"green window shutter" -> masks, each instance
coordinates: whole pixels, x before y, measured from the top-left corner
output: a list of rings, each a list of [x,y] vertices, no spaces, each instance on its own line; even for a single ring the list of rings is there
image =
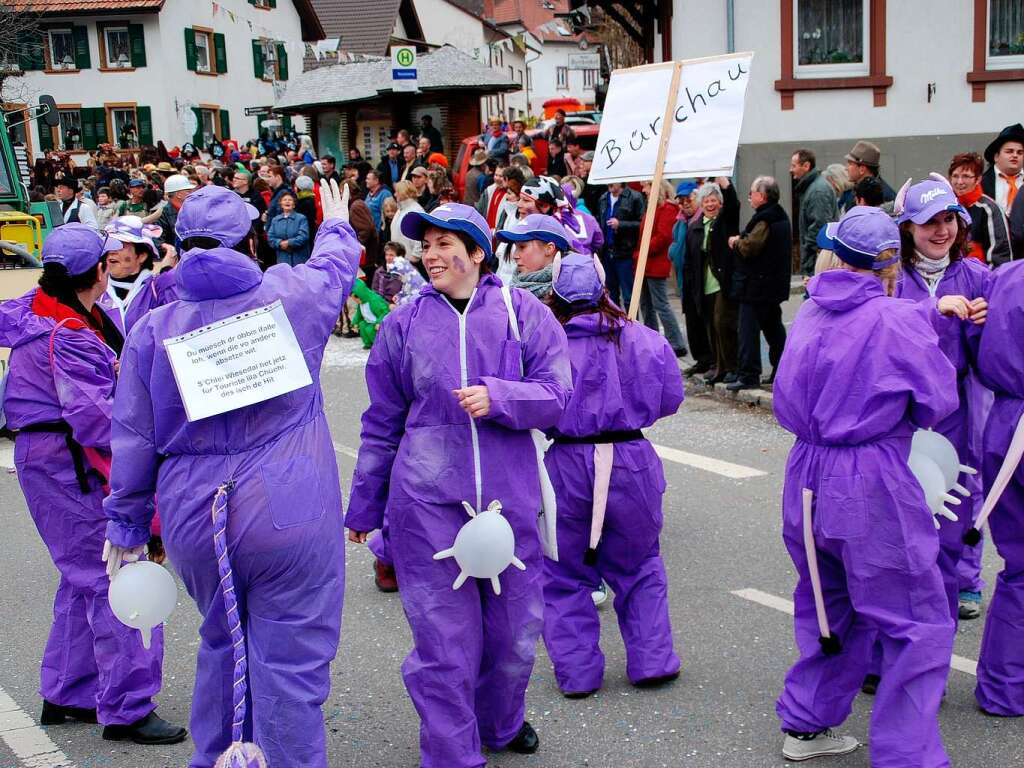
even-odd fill
[[[276,43],[276,49],[278,64],[278,80],[284,81],[288,80],[288,63],[286,47],[284,43]]]
[[[197,55],[195,39],[195,31],[191,28],[185,28],[184,32],[185,44],[186,65],[188,70],[195,72],[197,69]]]
[[[227,73],[228,69],[227,64],[225,40],[225,35],[218,33],[213,34],[214,43],[216,71],[219,74]]]
[[[80,70],[89,69],[91,66],[88,37],[88,28],[84,26],[74,26],[72,30],[75,49],[75,62],[76,68]]]
[[[203,138],[202,119],[201,109],[194,107],[192,109],[196,117],[197,125],[196,131],[192,138],[193,145],[198,149],[203,148],[204,136]]]
[[[220,113],[220,138],[225,141],[231,137],[229,111],[221,108]]]
[[[96,149],[98,144],[93,116],[93,109],[89,108],[84,108],[80,110],[80,120],[82,128],[82,138],[83,148],[87,150]]]
[[[38,117],[37,122],[39,137],[39,146],[41,151],[48,151],[54,149],[52,130],[49,126],[47,126],[43,117]]]
[[[37,35],[22,38],[18,41],[19,61],[19,67],[23,71],[41,70],[45,68],[45,62],[43,46],[43,39]]]
[[[136,114],[139,142],[140,145],[154,145],[151,108],[147,106],[138,106],[136,109]]]
[[[130,44],[131,67],[138,68],[147,66],[146,58],[144,28],[142,24],[129,24],[128,29]]]
[[[277,0],[269,0],[269,6],[271,9],[276,8],[277,4]]]
[[[263,79],[264,75],[264,65],[262,49],[260,40],[253,40],[252,45],[254,69],[254,74],[257,79]]]
[[[286,115],[282,117],[282,129],[285,136],[289,135],[292,129],[292,121],[290,115]]]
[[[110,139],[107,128],[107,110],[103,107],[99,107],[92,110],[93,117],[93,121],[95,129],[97,144],[110,143]]]

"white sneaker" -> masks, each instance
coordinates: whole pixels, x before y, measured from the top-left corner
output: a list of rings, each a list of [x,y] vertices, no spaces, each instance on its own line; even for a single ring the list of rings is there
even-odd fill
[[[608,585],[602,580],[598,588],[592,592],[592,599],[596,607],[599,607],[607,601],[608,597]]]
[[[788,760],[796,762],[804,761],[823,756],[831,756],[848,754],[859,748],[860,744],[854,737],[837,735],[831,729],[827,729],[812,739],[802,740],[787,734],[785,740],[782,752],[784,757]]]

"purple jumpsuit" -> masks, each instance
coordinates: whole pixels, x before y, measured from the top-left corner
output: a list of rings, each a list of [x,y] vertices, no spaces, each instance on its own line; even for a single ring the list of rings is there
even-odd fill
[[[988,612],[978,667],[977,701],[986,712],[1006,716],[1024,716],[1024,468],[1018,468],[988,521],[991,538],[1005,564],[999,575]],[[1021,297],[1024,293],[1024,262],[1013,262],[993,272],[989,288],[989,313],[979,344],[978,365],[980,378],[996,395],[985,431],[982,470],[987,492],[1001,467],[1015,429],[1024,411],[1024,314],[1021,310]]]
[[[231,740],[233,657],[214,550],[211,506],[217,487],[230,480],[235,484],[228,497],[228,547],[247,644],[250,699],[245,738],[257,742],[275,768],[326,768],[327,758],[321,706],[330,690],[329,668],[339,642],[344,580],[344,551],[340,486],[333,446],[324,411],[319,375],[323,351],[356,273],[361,248],[350,225],[334,219],[321,225],[311,259],[300,266],[276,265],[263,274],[256,262],[227,248],[188,251],[175,270],[179,301],[153,310],[138,321],[122,354],[122,374],[114,406],[112,492],[104,505],[110,520],[106,536],[116,545],[133,546],[148,540],[154,491],[160,500],[164,542],[170,559],[202,614],[191,724],[195,750],[190,767],[209,768]],[[311,385],[257,404],[188,423],[162,341],[241,312],[266,306],[281,299],[313,379]]]
[[[167,270],[158,275],[153,275],[147,271],[136,279],[136,284],[123,301],[119,300],[112,286],[108,287],[108,291],[97,301],[125,337],[142,316],[155,307],[161,306],[177,299],[174,270]]]
[[[684,398],[682,378],[674,351],[661,335],[635,322],[624,323],[616,341],[607,337],[607,321],[596,313],[575,316],[566,325],[573,376],[573,394],[555,429],[548,432],[556,441],[546,454],[546,465],[557,496],[558,563],[545,558],[545,609],[544,638],[561,691],[582,693],[602,687],[605,660],[599,646],[600,620],[590,592],[603,577],[615,592],[614,604],[627,654],[627,673],[631,682],[674,674],[681,664],[674,651],[668,605],[668,583],[658,544],[662,523],[662,498],[666,485],[662,464],[649,441],[643,438],[616,442],[603,529],[595,565],[585,565],[584,555],[589,546],[595,478],[594,445],[559,442],[559,437],[578,438],[636,431],[676,412]]]
[[[534,442],[528,430],[554,427],[571,391],[571,376],[564,331],[549,309],[524,290],[511,289],[523,343],[515,341],[497,277],[484,274],[464,314],[457,313],[444,296],[428,285],[415,300],[390,313],[382,323],[365,371],[371,404],[363,416],[362,440],[345,525],[352,531],[370,531],[382,526],[386,507],[390,528],[390,548],[415,646],[401,667],[406,686],[421,719],[422,768],[478,768],[486,764],[480,744],[500,750],[516,736],[524,721],[526,688],[531,674],[543,617],[543,564],[537,521],[541,500]],[[468,518],[460,502],[476,503],[473,441],[469,418],[451,391],[466,385],[487,385],[491,402],[491,413],[477,422],[484,505],[497,498],[516,537],[515,555],[527,566],[525,572],[510,567],[500,576],[502,595],[494,595],[489,582],[471,579],[458,590],[451,589],[460,569],[454,559],[433,561],[433,554],[449,547]]]
[[[776,707],[784,731],[808,733],[838,726],[846,719],[865,675],[876,638],[882,648],[882,677],[872,711],[871,758],[873,768],[943,768],[950,765],[939,734],[937,714],[949,669],[954,638],[952,618],[937,561],[939,542],[932,515],[907,464],[914,429],[936,426],[958,406],[955,373],[921,307],[913,302],[886,297],[880,281],[872,275],[840,270],[819,274],[808,286],[810,298],[798,311],[774,385],[774,410],[781,425],[798,437],[788,459],[783,502],[783,537],[799,576],[794,593],[795,631],[800,657],[788,674]],[[814,491],[814,534],[828,620],[843,649],[832,657],[822,653],[802,532],[802,489]]]
[[[932,314],[934,330],[938,333],[940,347],[957,371],[957,390],[959,405],[956,411],[936,425],[934,429],[949,439],[956,448],[961,463],[977,467],[979,457],[972,454],[970,437],[974,418],[970,406],[972,402],[970,377],[973,366],[967,336],[976,332],[971,325],[953,317],[936,317]],[[896,296],[932,306],[935,298],[951,295],[961,295],[970,300],[983,296],[990,273],[986,267],[974,259],[962,258],[951,263],[932,293],[923,278],[914,270],[903,273]],[[959,576],[958,565],[964,551],[963,534],[973,524],[974,502],[973,496],[962,499],[962,504],[952,509],[959,519],[955,522],[942,518],[939,530],[940,547],[938,560],[954,621],[958,615]],[[979,483],[978,476],[963,476],[959,481],[972,492]]]
[[[15,441],[15,466],[30,513],[60,575],[53,610],[53,623],[42,661],[40,694],[49,702],[63,706],[96,709],[98,720],[105,725],[129,725],[144,718],[157,707],[153,698],[162,685],[163,630],[154,629],[151,649],[143,649],[140,634],[114,618],[107,599],[109,581],[101,558],[106,522],[102,507],[104,493],[100,479],[91,471],[84,476],[88,491],[83,493],[65,435],[52,432],[22,432]],[[0,304],[0,346],[11,346],[10,371],[3,402],[9,428],[16,430],[44,423],[65,422],[78,445],[110,451],[112,399],[115,387],[114,352],[89,329],[60,328],[54,338],[54,366],[49,359],[49,345],[55,322],[32,311],[35,289],[23,297]]]

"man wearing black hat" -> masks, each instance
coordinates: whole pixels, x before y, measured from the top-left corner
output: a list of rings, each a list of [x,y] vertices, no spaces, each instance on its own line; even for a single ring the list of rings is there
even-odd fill
[[[994,199],[1009,218],[1013,201],[1024,183],[1024,125],[1017,123],[1003,129],[985,150],[984,157],[991,165],[982,177],[982,191]]]
[[[404,164],[400,156],[401,148],[398,143],[392,142],[387,147],[386,155],[381,161],[377,168],[378,175],[380,180],[389,190],[393,191],[395,183],[401,179],[404,169]]]
[[[79,188],[78,180],[69,174],[56,178],[55,187],[55,194],[60,202],[65,223],[79,222],[87,225],[98,230],[98,225],[93,210],[87,205],[83,205],[77,196]]]

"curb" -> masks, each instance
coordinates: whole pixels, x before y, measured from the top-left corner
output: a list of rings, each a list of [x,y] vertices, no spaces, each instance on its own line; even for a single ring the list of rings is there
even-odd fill
[[[773,395],[771,391],[763,389],[746,389],[735,392],[727,391],[725,383],[719,383],[710,388],[696,377],[684,378],[684,383],[687,396],[700,395],[710,396],[720,401],[746,405],[763,410],[769,414],[773,414]],[[687,366],[680,364],[681,371]]]

